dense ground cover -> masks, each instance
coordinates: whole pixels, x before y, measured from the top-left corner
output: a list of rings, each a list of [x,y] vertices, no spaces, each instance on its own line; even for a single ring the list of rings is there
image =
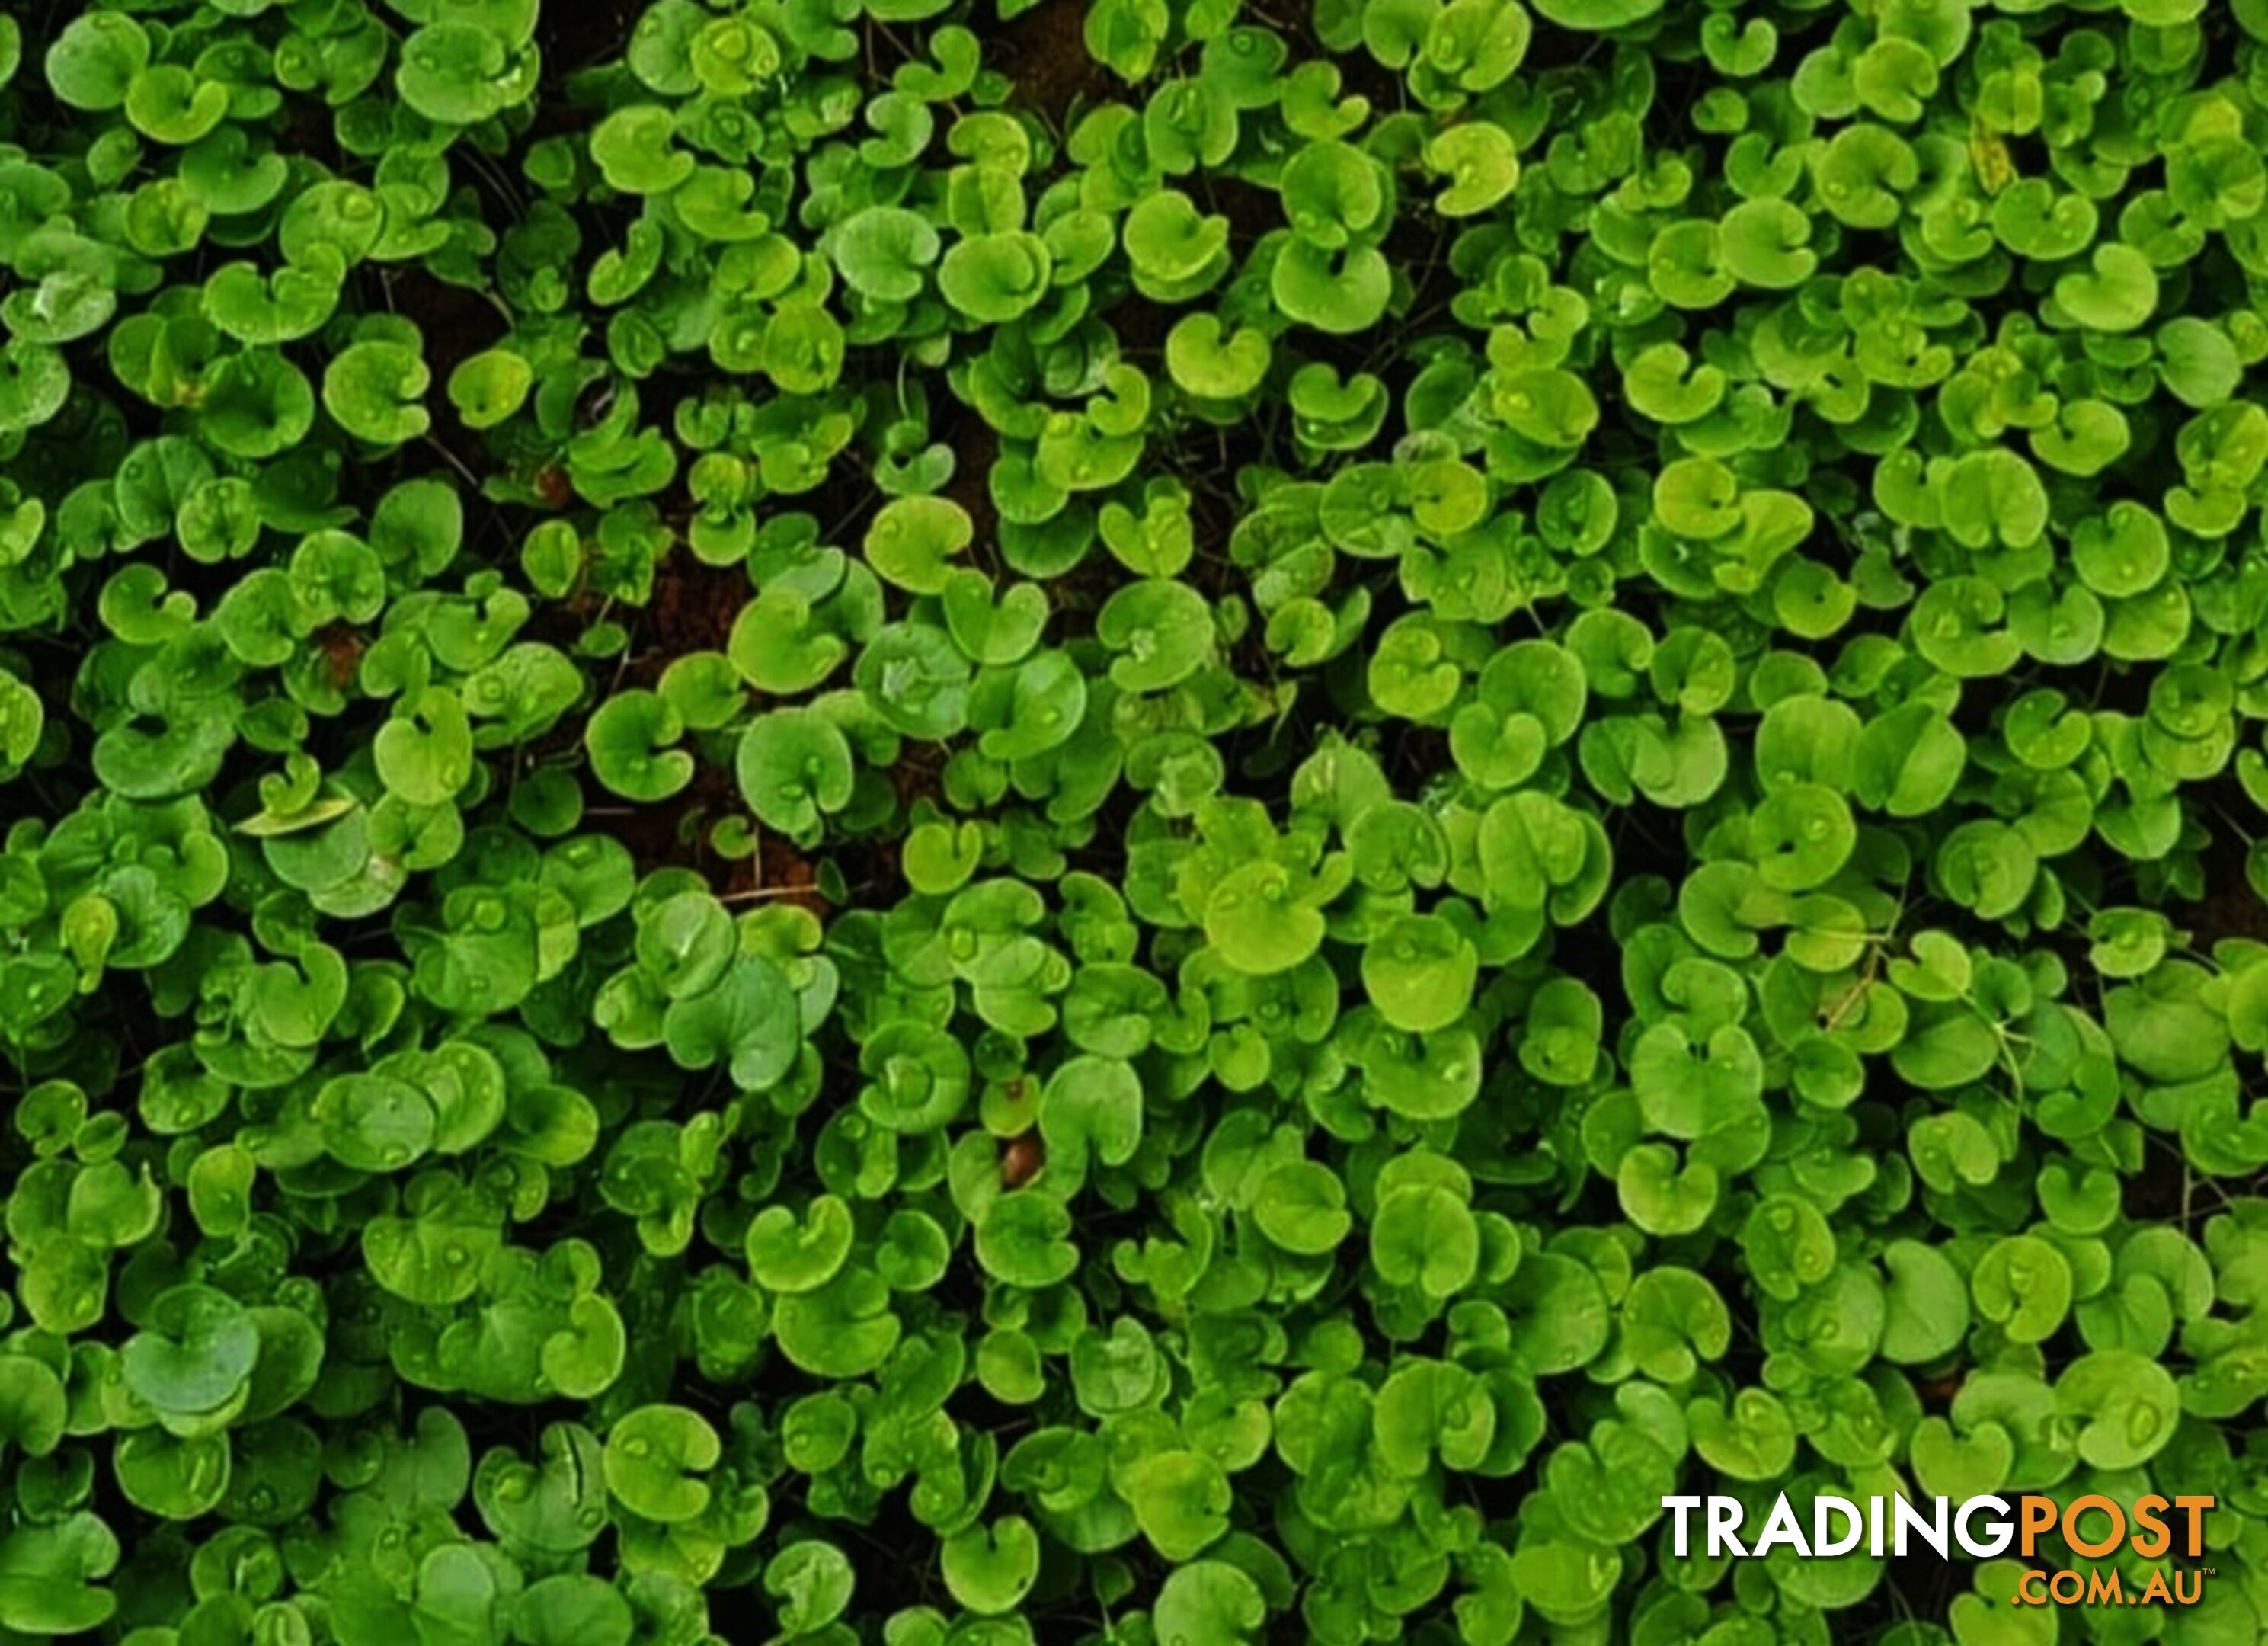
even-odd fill
[[[2268,1113],[2255,1099],[2268,1042],[2268,549],[2266,4],[2262,0],[129,0],[11,7],[0,22],[0,1641],[94,1631],[141,1646],[693,1646],[701,1641],[1823,1642],[2251,1646],[2268,1633]],[[2010,1605],[2022,1561],[1675,1556],[1661,1495],[2213,1494],[2201,1603],[2077,1613]]]

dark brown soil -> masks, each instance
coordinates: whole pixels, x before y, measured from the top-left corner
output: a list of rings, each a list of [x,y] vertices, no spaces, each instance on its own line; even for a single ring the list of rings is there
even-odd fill
[[[2236,937],[2268,943],[2268,905],[2254,892],[2240,867],[2233,875],[2215,875],[2210,879],[2205,897],[2184,909],[2177,905],[2168,911],[2191,934],[2191,948],[2208,956],[2215,944],[2225,939]]]
[[[553,84],[581,70],[622,56],[636,24],[644,9],[644,0],[573,0],[570,3],[542,6],[536,26],[536,43],[541,55],[543,79]]]
[[[784,838],[768,833],[763,837],[753,885],[748,889],[777,896],[778,900],[803,909],[822,919],[830,912],[830,904],[818,889],[816,866]]]
[[[497,343],[507,328],[497,310],[474,291],[443,281],[419,266],[409,265],[384,271],[386,306],[417,324],[423,341],[423,356],[436,389],[443,389],[458,364]],[[445,395],[436,393],[428,401],[440,407],[445,422],[454,426],[457,415]]]
[[[1924,1405],[1934,1411],[1941,1411],[1948,1406],[1962,1387],[1965,1378],[1965,1369],[1957,1367],[1939,1376],[1924,1380],[1918,1384],[1916,1391]]]
[[[983,35],[986,64],[1000,69],[1015,85],[1009,104],[1036,113],[1058,133],[1066,132],[1085,107],[1125,92],[1127,89],[1107,67],[1088,56],[1084,40],[1085,5],[1078,0],[1041,0],[1040,4]]]
[[[666,555],[657,570],[652,594],[640,631],[650,653],[640,661],[654,663],[656,677],[669,661],[696,651],[724,651],[736,617],[752,593],[746,570],[737,565],[718,568],[699,560],[681,545]]]
[[[2171,906],[2165,912],[2191,934],[2191,948],[2208,956],[2215,944],[2227,937],[2268,942],[2268,904],[2255,888],[2248,870],[2250,850],[2247,828],[2257,828],[2263,821],[2259,809],[2234,775],[2226,775],[2206,786],[2192,811],[2202,816],[2213,837],[2205,853],[2204,896],[2185,908]]]
[[[989,476],[999,448],[997,433],[975,410],[948,401],[942,409],[947,423],[941,433],[954,453],[954,473],[940,495],[961,506],[973,522],[975,551],[985,564],[998,567],[998,516],[989,486]]]
[[[898,760],[889,770],[888,776],[902,806],[909,807],[918,799],[936,800],[940,796],[942,773],[948,750],[941,743],[907,742]]]
[[[1182,314],[1177,310],[1131,292],[1102,313],[1114,334],[1123,357],[1148,367],[1154,367],[1162,358],[1167,336]]]
[[[1204,184],[1211,209],[1228,218],[1232,243],[1241,247],[1248,247],[1270,232],[1286,226],[1280,198],[1273,190],[1227,173],[1208,178]]]
[[[2183,1199],[2189,1187],[2184,1159],[2178,1147],[2169,1145],[2149,1149],[2140,1170],[2122,1179],[2122,1207],[2127,1216],[2139,1222],[2181,1222],[2184,1211]]]

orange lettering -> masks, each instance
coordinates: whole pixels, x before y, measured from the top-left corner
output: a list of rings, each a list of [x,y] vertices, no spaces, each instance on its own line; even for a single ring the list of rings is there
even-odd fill
[[[2075,1553],[2088,1559],[2101,1558],[2116,1549],[2124,1539],[2127,1523],[2124,1510],[2106,1495],[2090,1494],[2076,1498],[2066,1509],[2062,1518],[2063,1537]],[[2077,1529],[2083,1513],[2097,1508],[2112,1517],[2113,1528],[2105,1539],[2091,1542],[2082,1538]]]
[[[2188,1521],[2187,1555],[2192,1559],[2199,1557],[2204,1552],[2202,1514],[2214,1508],[2217,1500],[2211,1495],[2176,1495],[2173,1501],[2173,1508],[2186,1514]]]
[[[2021,1523],[2021,1552],[2025,1558],[2034,1557],[2036,1535],[2052,1528],[2058,1518],[2057,1506],[2052,1499],[2043,1495],[2025,1495],[2020,1498]]]
[[[2161,1513],[2169,1505],[2169,1500],[2161,1495],[2148,1494],[2135,1500],[2132,1517],[2135,1532],[2132,1544],[2133,1552],[2145,1558],[2154,1559],[2163,1556],[2170,1546],[2171,1535]]]

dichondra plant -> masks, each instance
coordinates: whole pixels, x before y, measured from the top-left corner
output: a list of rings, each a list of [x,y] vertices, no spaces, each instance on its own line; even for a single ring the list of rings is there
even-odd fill
[[[957,1646],[1550,1645],[2245,1646],[2268,1636],[2268,0],[77,0],[0,14],[0,1635],[131,1646]],[[1662,1498],[1862,1502],[1898,1494],[2208,1497],[2196,1602],[2076,1611],[2022,1605],[2021,1560],[1728,1558],[1674,1539]]]

